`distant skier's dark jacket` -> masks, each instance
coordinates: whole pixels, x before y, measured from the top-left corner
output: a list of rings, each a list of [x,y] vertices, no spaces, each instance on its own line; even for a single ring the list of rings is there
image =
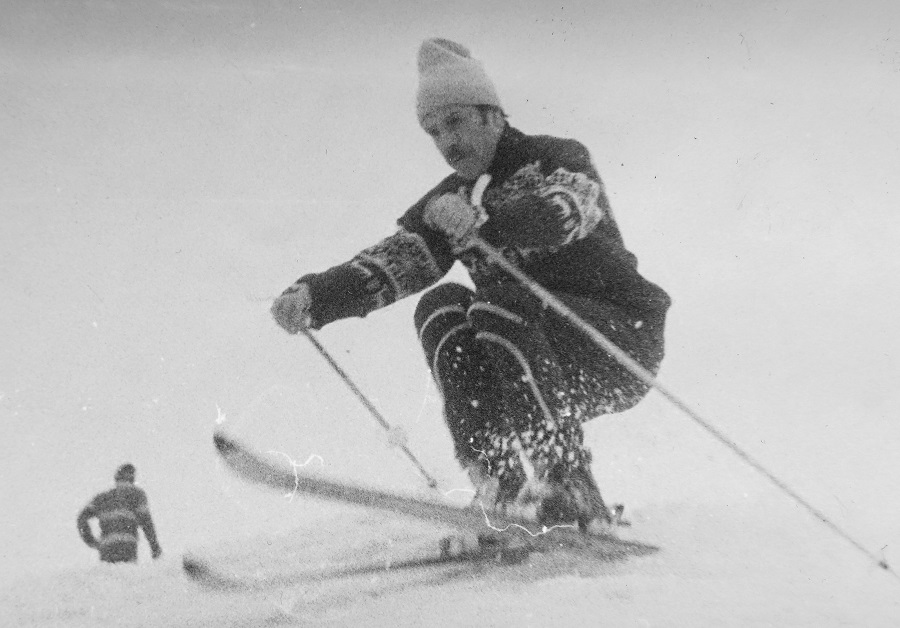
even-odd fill
[[[101,560],[107,562],[128,562],[137,560],[138,526],[142,529],[154,555],[160,551],[145,492],[140,488],[129,482],[117,482],[116,487],[95,496],[78,516],[78,531],[84,541],[88,546],[99,549]],[[88,521],[93,518],[99,519],[101,534],[99,542],[94,538]]]
[[[591,162],[587,149],[575,140],[526,135],[508,126],[499,141],[497,152],[488,172],[493,177],[481,200],[489,219],[479,230],[480,237],[501,249],[506,257],[551,292],[608,301],[628,309],[637,317],[652,321],[660,321],[671,303],[666,292],[638,274],[636,257],[626,249],[600,179]],[[450,192],[462,192],[467,199],[473,184],[453,173],[431,190],[398,220],[399,230],[372,247],[365,249],[348,262],[321,273],[306,275],[299,280],[311,286],[313,327],[317,328],[340,318],[364,315],[434,284],[448,272],[456,258],[462,260],[477,288],[508,280],[500,270],[483,262],[472,252],[455,253],[447,237],[425,225],[422,215],[429,199]]]

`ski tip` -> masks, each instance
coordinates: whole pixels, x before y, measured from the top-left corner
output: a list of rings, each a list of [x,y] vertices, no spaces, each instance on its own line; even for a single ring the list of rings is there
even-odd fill
[[[182,568],[187,575],[195,579],[202,577],[207,571],[207,570],[203,562],[190,556],[186,555],[182,559]]]
[[[226,436],[220,432],[214,433],[213,441],[216,448],[223,454],[234,449],[234,444],[231,439]]]

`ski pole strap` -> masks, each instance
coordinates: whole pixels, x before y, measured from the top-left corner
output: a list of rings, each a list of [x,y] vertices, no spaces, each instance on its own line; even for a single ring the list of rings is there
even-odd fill
[[[659,393],[720,442],[829,528],[878,565],[900,579],[886,561],[869,550],[833,522],[822,512],[813,506],[718,429],[702,417],[685,402],[659,382],[654,375],[582,318],[551,293],[504,257],[501,252],[477,236],[470,236],[467,246],[478,249],[489,262],[493,262],[527,288],[549,307],[554,310],[583,332],[597,345],[618,361],[636,377]],[[484,188],[476,185],[478,194],[473,194],[473,200],[479,200]]]
[[[309,329],[304,328],[300,331],[310,342],[360,401],[379,424],[390,434],[394,432],[392,427],[376,407],[356,385]],[[416,467],[431,489],[437,489],[438,484],[436,479],[432,476],[428,472],[405,444],[397,442],[396,445]]]

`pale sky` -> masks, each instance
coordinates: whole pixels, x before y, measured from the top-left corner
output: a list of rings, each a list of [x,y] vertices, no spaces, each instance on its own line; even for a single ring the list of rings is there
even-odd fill
[[[886,544],[883,530],[900,530],[899,392],[897,201],[900,196],[900,11],[895,2],[664,2],[490,3],[476,2],[21,2],[9,3],[0,26],[0,184],[5,222],[0,237],[0,470],[3,480],[0,551],[8,573],[92,564],[97,558],[76,537],[75,516],[93,494],[110,486],[116,465],[131,460],[149,497],[166,557],[229,536],[297,527],[304,517],[334,513],[244,488],[217,465],[210,441],[217,419],[264,448],[277,449],[300,461],[318,453],[327,472],[412,491],[423,488],[420,479],[311,348],[278,330],[266,314],[270,300],[299,275],[338,263],[393,231],[396,218],[449,171],[413,116],[416,50],[423,38],[442,35],[468,45],[493,77],[512,124],[526,132],[574,137],[590,148],[626,239],[646,275],[674,296],[662,381],[875,549]],[[653,396],[628,415],[594,421],[588,428],[602,489],[629,504],[741,497],[769,489],[674,409]],[[414,298],[366,318],[333,324],[320,337],[388,417],[410,434],[410,446],[449,488],[460,484],[436,398],[411,328]]]

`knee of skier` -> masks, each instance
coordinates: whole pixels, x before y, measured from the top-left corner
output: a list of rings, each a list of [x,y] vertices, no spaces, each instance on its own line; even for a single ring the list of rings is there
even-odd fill
[[[470,318],[476,319],[480,316],[492,316],[523,324],[536,320],[540,315],[542,308],[539,299],[525,287],[517,283],[504,283],[479,290],[469,309]]]
[[[420,299],[414,315],[414,320],[416,331],[420,336],[424,326],[437,315],[444,313],[461,312],[464,317],[474,294],[469,288],[457,283],[449,282],[438,286],[427,292]]]
[[[624,412],[633,408],[651,391],[651,386],[621,369],[621,374],[618,380],[607,385],[606,400],[600,404],[599,411],[589,414],[587,420],[597,415],[614,414]]]

